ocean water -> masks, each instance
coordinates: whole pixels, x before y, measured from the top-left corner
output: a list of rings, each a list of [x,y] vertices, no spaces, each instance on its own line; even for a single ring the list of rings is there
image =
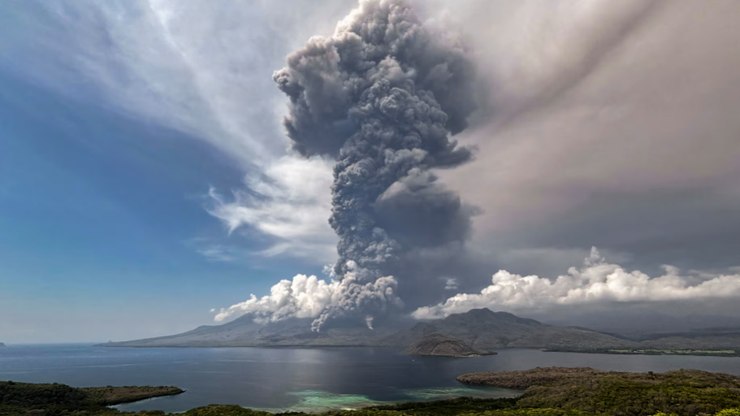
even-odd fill
[[[470,358],[410,357],[391,350],[374,348],[120,348],[85,345],[12,345],[0,350],[0,379],[28,382],[57,382],[77,386],[131,385],[176,385],[187,391],[179,396],[152,399],[117,407],[123,410],[151,410],[180,411],[212,403],[233,404],[268,410],[317,411],[340,408],[355,408],[368,405],[402,401],[427,400],[465,396],[486,397],[511,397],[517,393],[510,390],[490,388],[470,388],[455,382],[455,376],[465,372],[493,370],[519,370],[542,366],[587,366],[607,370],[636,371],[663,371],[686,368],[716,371],[740,375],[740,357],[644,356],[543,352],[535,350],[502,350],[498,355]]]

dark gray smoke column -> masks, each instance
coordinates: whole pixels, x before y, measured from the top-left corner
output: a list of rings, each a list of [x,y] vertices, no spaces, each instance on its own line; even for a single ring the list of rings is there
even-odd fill
[[[289,114],[284,122],[296,150],[305,155],[328,155],[335,158],[331,224],[340,238],[335,272],[342,285],[335,303],[314,322],[316,330],[329,318],[356,314],[367,318],[370,326],[373,316],[400,302],[396,294],[398,281],[390,275],[409,244],[428,240],[435,244],[464,239],[469,222],[457,196],[438,185],[430,169],[456,166],[470,159],[470,152],[449,138],[466,127],[466,118],[475,109],[472,66],[461,46],[444,35],[426,29],[403,0],[367,0],[339,23],[333,37],[312,37],[305,47],[289,55],[287,66],[274,74],[274,80],[290,100]],[[402,216],[422,218],[424,223],[408,225],[407,221],[393,221],[396,213]],[[416,231],[432,227],[434,232],[425,231],[424,238],[414,238]]]

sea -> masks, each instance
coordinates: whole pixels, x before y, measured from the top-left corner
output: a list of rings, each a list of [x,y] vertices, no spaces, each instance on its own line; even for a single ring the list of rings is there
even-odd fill
[[[0,380],[41,383],[62,383],[74,386],[173,385],[186,390],[182,395],[151,399],[115,407],[121,410],[160,410],[178,412],[214,403],[229,404],[270,411],[300,411],[315,412],[333,409],[348,409],[396,402],[433,400],[465,396],[494,398],[517,396],[517,391],[494,388],[473,388],[457,383],[454,377],[465,372],[519,370],[550,366],[591,367],[604,370],[661,372],[678,369],[696,369],[740,375],[740,357],[677,356],[673,355],[619,355],[551,352],[523,349],[502,350],[496,355],[467,358],[417,357],[382,348],[139,348],[107,347],[85,344],[65,344],[61,345],[11,345],[0,349]]]

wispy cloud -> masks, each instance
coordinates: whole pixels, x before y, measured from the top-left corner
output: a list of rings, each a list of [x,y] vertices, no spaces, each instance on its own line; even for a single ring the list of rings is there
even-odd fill
[[[329,196],[328,182],[319,177],[326,172],[318,161],[290,163],[286,157],[287,139],[281,121],[285,104],[271,77],[273,71],[281,66],[293,42],[301,42],[318,28],[330,29],[337,20],[326,15],[340,15],[352,1],[332,0],[318,8],[306,0],[295,4],[304,9],[286,11],[283,5],[262,1],[249,4],[205,1],[181,2],[169,0],[89,2],[84,0],[77,3],[40,2],[29,1],[10,11],[8,36],[0,38],[0,48],[9,52],[0,56],[0,67],[76,100],[89,101],[135,118],[185,132],[190,136],[208,143],[241,166],[249,174],[244,187],[227,199],[212,191],[213,213],[225,221],[231,232],[245,225],[277,241],[268,248],[253,253],[266,256],[284,255],[313,256],[329,262],[333,257],[333,242],[327,222],[329,215],[324,202]],[[208,258],[227,258],[222,246],[218,256],[216,246],[203,252]]]
[[[246,232],[256,231],[273,239],[273,244],[257,253],[266,256],[286,255],[316,259],[326,263],[334,260],[335,255],[336,236],[328,223],[331,208],[329,191],[332,179],[330,165],[321,158],[306,159],[292,156],[286,156],[267,166],[262,174],[256,176],[248,175],[245,179],[245,189],[231,191],[231,198],[226,198],[215,189],[209,191],[210,204],[209,211],[213,216],[221,220],[231,234],[244,227]]]
[[[280,123],[280,101],[269,75],[282,61],[281,45],[286,41],[266,16],[277,11],[270,7],[248,7],[222,2],[175,2],[167,0],[154,0],[147,2],[112,2],[41,3],[30,2],[14,10],[11,20],[19,26],[14,34],[26,32],[27,36],[8,43],[7,48],[16,59],[3,63],[21,76],[80,100],[92,100],[97,104],[184,132],[207,142],[247,168],[253,168],[283,154],[286,144]]]
[[[220,262],[230,262],[235,261],[237,257],[232,249],[228,247],[221,245],[212,245],[210,246],[204,247],[197,249],[198,253],[202,255],[211,261]]]

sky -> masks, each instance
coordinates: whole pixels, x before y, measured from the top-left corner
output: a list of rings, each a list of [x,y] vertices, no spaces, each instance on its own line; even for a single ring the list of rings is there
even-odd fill
[[[734,52],[740,36],[733,22],[740,5],[732,0],[690,1],[514,1],[407,1],[437,49],[476,69],[451,87],[476,103],[463,130],[447,126],[449,138],[470,151],[471,159],[446,168],[427,163],[420,174],[405,172],[379,195],[372,206],[390,241],[404,246],[398,261],[378,275],[342,266],[353,254],[337,253],[336,244],[349,237],[332,229],[332,170],[338,156],[322,147],[311,148],[311,131],[302,130],[300,104],[272,80],[275,72],[285,67],[289,78],[310,91],[310,69],[285,59],[323,42],[341,48],[342,19],[357,6],[357,1],[174,1],[95,2],[11,1],[0,5],[0,287],[0,341],[8,343],[108,341],[170,334],[252,313],[264,320],[341,315],[348,284],[384,291],[382,309],[361,314],[371,322],[388,308],[419,319],[434,318],[480,306],[569,323],[587,323],[606,328],[620,318],[645,313],[689,324],[740,322],[733,304],[740,295],[740,123],[740,55]],[[421,211],[401,196],[416,185],[428,190],[422,199],[457,209],[456,224],[469,227],[449,238],[419,232],[406,221]],[[434,85],[414,81],[416,89],[433,89],[443,111],[453,114]],[[288,115],[299,128],[290,135],[282,121]],[[341,69],[325,78],[356,76]]]

